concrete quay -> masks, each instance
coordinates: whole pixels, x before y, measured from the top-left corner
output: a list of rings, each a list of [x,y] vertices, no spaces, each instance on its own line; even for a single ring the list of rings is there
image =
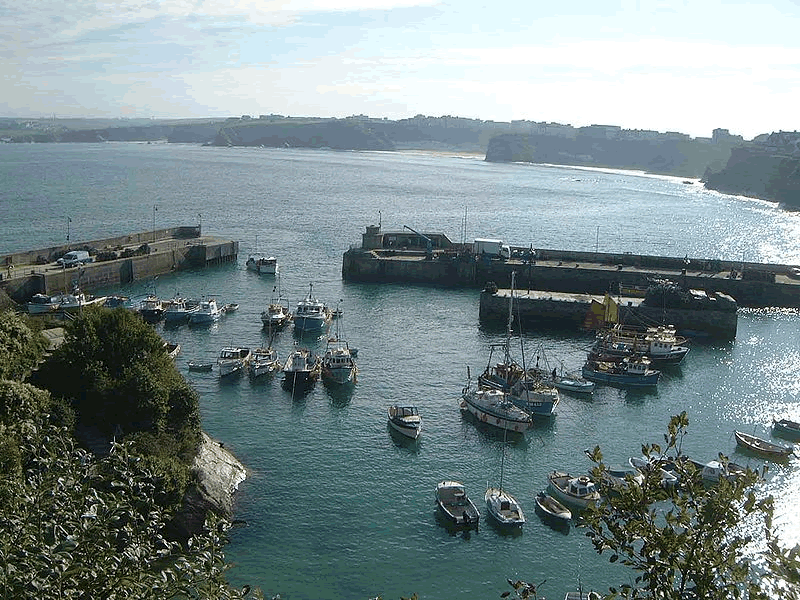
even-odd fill
[[[199,226],[161,229],[100,240],[81,242],[0,256],[0,286],[15,302],[24,303],[37,293],[52,295],[76,286],[86,293],[102,287],[127,284],[173,271],[198,268],[235,261],[238,256],[238,242],[201,234]],[[54,262],[67,251],[76,249],[89,249],[95,260],[77,267],[65,268]],[[120,257],[107,260],[97,260],[98,256],[111,257],[113,253]]]
[[[620,253],[582,252],[512,246],[511,260],[489,259],[472,255],[470,244],[454,244],[442,233],[381,232],[380,226],[368,226],[360,247],[352,247],[343,254],[342,279],[353,281],[422,283],[450,286],[482,288],[489,281],[500,287],[510,287],[511,273],[516,271],[516,288],[578,294],[625,294],[626,289],[644,291],[652,280],[669,280],[685,288],[725,294],[735,299],[739,306],[755,308],[773,307],[800,308],[800,280],[794,265],[754,263],[690,257],[681,258]]]
[[[693,291],[698,298],[698,305],[704,305],[703,309],[663,309],[646,306],[640,297],[613,297],[618,304],[620,322],[636,324],[648,324],[663,323],[675,326],[678,330],[695,335],[702,335],[720,339],[735,339],[738,321],[736,305],[732,298],[721,294],[709,296],[703,292]],[[554,326],[582,327],[593,301],[602,304],[605,295],[600,295],[515,289],[513,309],[515,317],[528,326],[548,328]],[[482,290],[480,297],[479,317],[482,322],[495,323],[504,327],[507,321],[511,290],[490,288]]]

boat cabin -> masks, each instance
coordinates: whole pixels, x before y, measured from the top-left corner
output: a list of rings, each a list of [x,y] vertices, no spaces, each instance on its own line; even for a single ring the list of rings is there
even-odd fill
[[[577,478],[572,479],[568,482],[567,491],[568,494],[578,497],[586,497],[595,493],[596,487],[593,481],[587,476],[582,476]]]

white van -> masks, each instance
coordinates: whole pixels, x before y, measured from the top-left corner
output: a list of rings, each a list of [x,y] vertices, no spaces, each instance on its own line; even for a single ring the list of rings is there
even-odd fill
[[[82,264],[92,262],[92,258],[87,251],[77,250],[73,251],[69,251],[56,261],[57,264],[64,267],[73,267]]]

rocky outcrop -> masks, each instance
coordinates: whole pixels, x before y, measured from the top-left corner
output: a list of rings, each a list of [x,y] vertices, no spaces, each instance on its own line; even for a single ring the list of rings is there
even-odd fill
[[[717,172],[710,170],[704,175],[703,179],[707,188],[726,193],[743,195],[781,203],[788,208],[800,209],[800,156],[790,155],[780,151],[776,151],[766,144],[735,149],[725,167]]]
[[[194,533],[202,531],[206,515],[210,511],[215,513],[229,520],[233,519],[234,492],[246,477],[246,470],[243,464],[219,442],[214,440],[203,431],[198,453],[191,468],[196,476],[196,482],[187,492],[184,498],[183,507],[172,523],[172,533],[180,539],[186,539]]]

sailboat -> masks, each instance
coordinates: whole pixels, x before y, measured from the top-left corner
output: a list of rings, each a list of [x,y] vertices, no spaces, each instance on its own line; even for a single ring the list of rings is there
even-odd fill
[[[500,482],[498,487],[487,486],[485,496],[485,500],[488,513],[498,524],[504,527],[521,527],[526,521],[524,513],[519,503],[513,496],[503,489],[503,476],[505,455],[506,441],[504,436],[501,461]]]
[[[537,376],[534,369],[530,370],[525,369],[524,352],[522,354],[524,364],[520,365],[511,358],[510,346],[511,340],[513,313],[513,303],[516,272],[511,273],[511,295],[509,301],[509,312],[507,325],[506,340],[501,344],[491,344],[489,359],[485,371],[479,377],[479,383],[481,387],[498,389],[506,393],[509,401],[531,416],[551,416],[560,399],[558,389],[545,378]],[[492,364],[493,351],[497,349],[502,350],[503,354],[503,362]],[[522,340],[520,336],[520,344],[522,347]]]

